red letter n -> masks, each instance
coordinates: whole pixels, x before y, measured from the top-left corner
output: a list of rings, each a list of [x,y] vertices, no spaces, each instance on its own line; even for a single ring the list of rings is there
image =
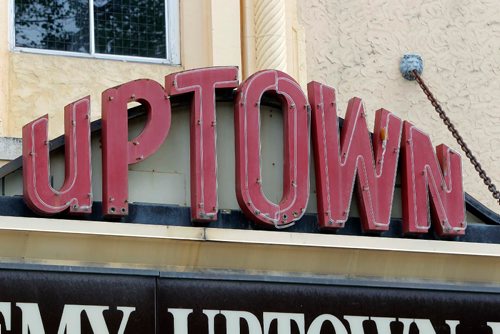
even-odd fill
[[[444,236],[451,236],[464,235],[466,226],[465,219],[465,205],[462,181],[461,158],[459,154],[443,144],[438,146],[435,154],[429,137],[410,123],[405,121],[403,132],[402,159],[403,164],[402,183],[403,209],[403,229],[405,233],[427,233],[430,226],[428,215],[430,208],[435,224],[435,228],[438,234]]]

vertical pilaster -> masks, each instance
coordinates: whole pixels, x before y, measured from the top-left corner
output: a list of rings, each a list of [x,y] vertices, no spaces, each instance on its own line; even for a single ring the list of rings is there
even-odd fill
[[[305,38],[304,30],[298,20],[297,0],[240,0],[241,6],[241,27],[243,78],[246,78],[258,70],[267,69],[276,69],[286,72],[297,80],[305,90],[306,83]]]
[[[285,0],[255,0],[255,7],[254,11],[255,29],[256,70],[269,69],[275,69],[287,72],[287,43],[286,32],[287,28],[286,19]]]
[[[8,135],[6,131],[8,127],[8,115],[10,95],[9,90],[9,72],[10,74],[9,65],[10,61],[9,46],[9,36],[10,10],[9,1],[0,1],[0,136],[4,136]]]

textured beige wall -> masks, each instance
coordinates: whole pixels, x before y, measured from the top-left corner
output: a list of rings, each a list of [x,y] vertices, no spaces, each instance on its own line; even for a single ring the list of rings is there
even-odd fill
[[[11,80],[10,95],[10,109],[8,134],[12,136],[20,136],[22,126],[36,118],[45,114],[49,114],[49,134],[51,138],[62,134],[64,130],[64,106],[82,97],[90,95],[92,102],[92,120],[99,119],[101,114],[101,92],[109,88],[135,79],[144,78],[154,79],[163,84],[165,75],[174,71],[178,71],[179,67],[171,67],[163,65],[156,65],[92,59],[51,56],[23,53],[12,53],[10,57],[10,76]]]
[[[7,1],[0,1],[0,135],[4,134],[6,125],[6,116],[9,104],[9,75],[8,77],[9,69],[9,43],[8,39],[9,33],[9,17],[8,13],[9,7]]]
[[[399,62],[402,55],[409,52],[419,53],[424,59],[424,78],[490,176],[500,187],[500,20],[498,16],[500,4],[497,0],[395,0],[298,0],[300,19],[306,30],[307,58],[307,79],[324,82],[336,88],[338,95],[339,114],[343,117],[348,99],[357,95],[364,100],[369,113],[368,119],[373,123],[375,110],[382,107],[413,123],[431,135],[434,144],[445,143],[458,150],[459,148],[416,83],[404,80],[399,72]],[[499,208],[463,154],[464,186],[466,191],[495,211],[500,212]]]

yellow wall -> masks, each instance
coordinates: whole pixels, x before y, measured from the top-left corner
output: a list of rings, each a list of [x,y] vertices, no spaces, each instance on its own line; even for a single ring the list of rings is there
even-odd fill
[[[8,39],[9,33],[9,18],[8,11],[9,7],[7,1],[1,1],[0,4],[0,79],[0,135],[5,133],[7,117],[7,112],[9,108],[9,75],[8,77],[9,69],[9,43]]]
[[[375,110],[383,107],[412,122],[430,135],[434,144],[445,143],[459,151],[458,146],[416,83],[404,80],[399,72],[399,61],[403,54],[413,52],[420,54],[424,61],[424,78],[492,179],[500,186],[500,66],[499,56],[500,42],[500,27],[498,19],[500,3],[495,1],[418,0],[414,1],[366,0],[342,1],[299,0],[299,14],[306,31],[308,80],[318,80],[336,88],[340,116],[344,115],[348,99],[357,95],[365,101],[369,119],[373,123]],[[463,154],[464,184],[465,190],[495,211],[500,213],[500,208],[477,175],[474,169]]]
[[[151,78],[163,84],[165,74],[180,70],[179,68],[162,65],[158,65],[78,58],[21,53],[12,53],[10,59],[10,76],[11,80],[10,95],[11,102],[10,107],[8,135],[13,136],[19,136],[23,125],[44,114],[49,114],[49,137],[56,137],[64,132],[63,109],[65,105],[87,95],[91,95],[92,103],[92,120],[99,119],[101,114],[101,92],[109,88],[128,81],[141,78]]]
[[[100,97],[103,90],[138,78],[148,78],[163,83],[165,75],[184,69],[228,64],[241,66],[240,38],[239,34],[240,28],[239,5],[236,0],[228,6],[222,1],[189,0],[180,2],[181,60],[182,66],[172,66],[153,64],[46,55],[22,52],[9,52],[7,37],[8,33],[8,1],[2,1],[0,11],[0,76],[0,97],[2,101],[0,105],[0,135],[20,137],[23,125],[45,114],[49,114],[49,137],[53,138],[63,133],[63,107],[69,103],[87,95],[92,95],[92,120],[101,118]],[[237,15],[230,15],[234,11]]]

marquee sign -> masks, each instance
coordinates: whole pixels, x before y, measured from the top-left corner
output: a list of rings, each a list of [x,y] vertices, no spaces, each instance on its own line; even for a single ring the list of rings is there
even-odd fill
[[[245,280],[181,278],[143,275],[138,276],[89,273],[49,272],[2,270],[0,274],[0,333],[76,333],[149,334],[317,334],[325,333],[348,334],[401,334],[405,333],[438,334],[500,334],[500,323],[498,291],[486,293],[420,287],[361,286],[352,280],[349,285],[278,282]]]
[[[363,229],[370,232],[388,231],[397,171],[400,167],[402,185],[403,232],[418,234],[427,233],[431,226],[430,215],[435,231],[442,236],[456,236],[465,234],[466,225],[460,154],[441,144],[435,151],[428,136],[412,124],[383,109],[377,110],[373,135],[367,129],[365,109],[361,100],[355,97],[349,101],[343,126],[339,128],[334,89],[318,82],[309,82],[306,95],[296,81],[285,73],[275,70],[267,70],[256,73],[239,84],[237,67],[213,67],[192,70],[166,75],[164,86],[157,82],[145,79],[135,80],[102,92],[102,126],[103,214],[108,217],[128,215],[128,166],[146,159],[156,151],[168,137],[171,121],[171,96],[188,94],[191,99],[190,140],[191,217],[194,222],[208,222],[217,220],[218,209],[217,192],[217,164],[215,94],[218,89],[237,89],[234,104],[236,175],[236,198],[241,209],[250,220],[267,227],[285,228],[296,222],[304,215],[309,197],[309,148],[312,141],[316,180],[319,226],[323,229],[340,229],[348,219],[355,183]],[[23,126],[23,187],[25,201],[32,210],[45,216],[65,211],[76,214],[89,214],[92,208],[90,130],[90,97],[87,96],[65,107],[65,181],[60,189],[54,189],[49,182],[48,116],[44,116]],[[277,204],[264,196],[262,185],[260,138],[260,105],[263,94],[272,92],[281,99],[284,137],[282,198]],[[135,138],[128,140],[127,104],[131,102],[139,102],[146,109],[147,121],[143,131]]]

